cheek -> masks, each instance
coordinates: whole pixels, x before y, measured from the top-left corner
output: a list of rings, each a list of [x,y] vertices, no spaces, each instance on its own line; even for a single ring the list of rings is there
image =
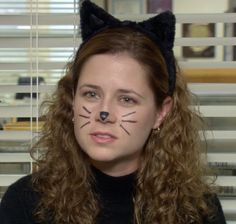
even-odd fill
[[[132,120],[130,117],[130,120],[135,121],[135,123],[121,122],[122,125],[129,131],[131,136],[135,136],[136,139],[137,137],[137,140],[145,141],[146,139],[149,135],[153,126],[152,118],[151,120],[150,118],[150,114],[148,113],[141,113],[137,112],[136,116],[133,116]]]
[[[149,107],[139,111],[139,113],[137,113],[138,117],[137,115],[138,125],[145,128],[150,128],[150,130],[153,126],[155,120],[156,114],[155,110],[151,107]]]
[[[89,130],[88,132],[90,124],[85,125],[86,124],[83,120],[82,122],[81,119],[77,119],[77,121],[75,121],[74,126],[74,134],[77,142],[83,150],[87,148],[86,147],[88,143],[88,136]],[[81,126],[82,126],[84,125],[84,127],[81,128]]]
[[[73,109],[74,113],[74,130],[76,135],[82,131],[83,129],[87,127],[91,124],[92,110],[90,107],[85,104],[81,103],[81,104],[76,103],[78,104],[75,104]]]
[[[156,114],[155,110],[152,109],[154,108],[151,108],[144,111],[140,111],[140,113],[136,120],[138,120],[136,128],[137,128],[137,131],[141,131],[147,137],[153,128],[155,123],[156,118]]]
[[[150,124],[149,125],[147,120],[145,123],[143,119],[142,121],[139,121],[132,129],[133,134],[137,136],[138,137],[139,135],[140,139],[142,136],[142,138],[146,138],[149,134],[152,128]]]
[[[124,142],[126,142],[128,143],[128,147],[131,149],[138,150],[142,150],[151,132],[150,126],[143,124],[140,123],[136,125],[131,127],[127,127],[127,128],[130,132],[130,136],[128,136],[124,137]],[[125,140],[126,138],[126,141]]]

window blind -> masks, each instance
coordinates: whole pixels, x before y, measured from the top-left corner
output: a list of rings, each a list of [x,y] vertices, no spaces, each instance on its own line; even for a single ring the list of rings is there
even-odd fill
[[[40,120],[41,112],[39,107],[41,102],[52,94],[57,82],[63,75],[66,62],[71,58],[81,42],[79,26],[79,1],[71,0],[10,0],[6,1],[0,0],[0,141],[0,199],[8,186],[19,178],[32,172],[34,167],[28,152],[33,143],[33,139],[38,136],[42,124]],[[219,195],[228,223],[236,223],[236,87],[235,30],[236,18],[235,13],[222,11],[206,12],[199,11],[194,13],[189,13],[183,3],[182,11],[178,10],[180,2],[172,0],[172,10],[176,14],[177,22],[175,48],[175,52],[181,68],[189,83],[190,90],[200,98],[200,110],[209,127],[207,131],[208,153],[208,161],[218,174],[217,183],[221,186]],[[148,0],[133,0],[128,2],[134,5],[134,13],[121,12],[122,0],[94,1],[107,9],[117,17],[123,20],[129,19],[139,21],[149,18],[154,15],[147,12]],[[185,24],[196,24],[200,25],[193,36],[184,35]],[[213,35],[199,36],[198,30],[209,28],[206,24],[213,24],[214,30]],[[213,54],[209,56],[199,55],[199,51],[208,47],[213,47]],[[188,52],[185,56],[183,51],[184,47],[196,50],[195,54]],[[225,0],[225,9],[231,9]],[[206,0],[204,4],[217,4]]]

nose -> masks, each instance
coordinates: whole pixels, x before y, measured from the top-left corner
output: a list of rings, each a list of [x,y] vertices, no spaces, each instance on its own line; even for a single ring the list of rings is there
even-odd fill
[[[95,117],[96,121],[103,123],[115,123],[116,121],[116,115],[114,114],[114,110],[112,109],[114,109],[112,105],[112,103],[110,103],[104,100],[100,106],[99,106]]]
[[[103,111],[100,112],[100,117],[102,121],[104,121],[108,118],[109,114],[109,112]]]

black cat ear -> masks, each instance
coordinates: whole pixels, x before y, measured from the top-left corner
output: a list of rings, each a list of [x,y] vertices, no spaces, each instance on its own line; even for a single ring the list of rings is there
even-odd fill
[[[174,45],[175,33],[175,26],[176,20],[174,15],[170,11],[166,11],[156,16],[144,21],[139,23],[140,26],[150,35],[157,37],[159,40],[161,45],[166,48],[171,49],[172,49]]]
[[[142,22],[137,23],[144,34],[145,33],[159,46],[162,53],[164,57],[169,75],[169,95],[172,95],[175,88],[176,76],[176,68],[174,55],[173,51],[175,35],[175,28],[176,20],[174,15],[169,11],[167,11],[160,14]]]
[[[105,10],[98,6],[88,0],[84,0],[80,8],[80,20],[81,32],[82,40],[85,41],[95,34],[99,31],[106,28],[107,27],[111,26],[115,26],[120,23],[120,21],[106,12]]]

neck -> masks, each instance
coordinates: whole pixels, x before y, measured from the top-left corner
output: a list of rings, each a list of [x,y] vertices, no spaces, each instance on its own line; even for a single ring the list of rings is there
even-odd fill
[[[133,196],[134,190],[134,186],[136,177],[136,173],[134,172],[127,175],[119,176],[111,176],[104,173],[100,170],[93,166],[91,167],[92,171],[95,178],[95,191],[106,201],[115,202],[113,201],[127,200],[131,200]]]
[[[116,177],[114,176],[110,176],[102,172],[98,169],[92,165],[91,169],[94,177],[93,188],[99,202],[101,209],[98,218],[98,223],[114,223],[118,224],[123,223],[133,223],[133,216],[134,206],[133,199],[135,195],[136,177],[136,173],[132,173],[128,175]]]
[[[138,163],[135,163],[126,165],[125,163],[121,164],[116,164],[113,162],[105,162],[95,161],[91,161],[92,165],[99,170],[105,174],[106,174],[110,176],[116,177],[123,176],[133,173],[138,169]]]

